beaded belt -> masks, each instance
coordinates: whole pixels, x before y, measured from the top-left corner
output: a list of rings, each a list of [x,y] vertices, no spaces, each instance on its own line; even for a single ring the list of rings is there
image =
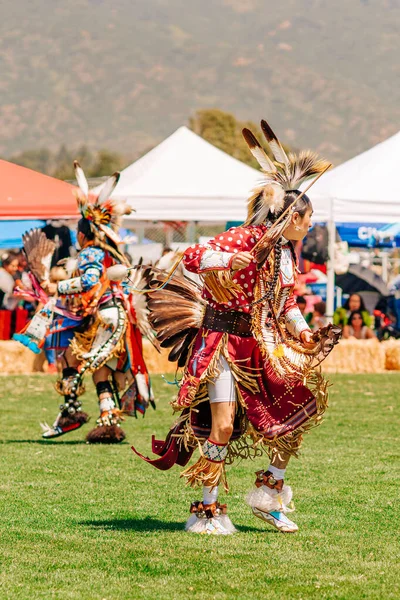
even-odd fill
[[[216,310],[207,305],[202,327],[214,331],[226,333],[243,337],[252,337],[253,335],[251,327],[251,315],[246,313],[235,311],[227,311],[225,312]]]

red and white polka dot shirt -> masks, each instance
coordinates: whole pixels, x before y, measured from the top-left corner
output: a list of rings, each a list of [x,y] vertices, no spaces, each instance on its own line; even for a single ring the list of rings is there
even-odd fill
[[[184,256],[184,265],[190,271],[201,275],[211,271],[230,270],[234,256],[239,252],[251,252],[257,242],[268,229],[265,225],[244,227],[234,227],[210,240],[205,244],[194,245],[188,248]],[[292,293],[295,281],[295,266],[290,248],[287,244],[283,244],[282,249],[281,270],[280,274],[281,286],[287,290],[283,298],[283,302],[278,316],[285,316],[286,324],[290,332],[298,337],[302,331],[309,328],[297,306],[296,300]],[[207,288],[203,287],[203,297],[212,308],[222,311],[235,310],[250,313],[254,299],[254,286],[259,275],[257,269],[255,260],[245,268],[234,272],[231,279],[239,285],[242,291],[239,295],[226,303],[217,303]]]

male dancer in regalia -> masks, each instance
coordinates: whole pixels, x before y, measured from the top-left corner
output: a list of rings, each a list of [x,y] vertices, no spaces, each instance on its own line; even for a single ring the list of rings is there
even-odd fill
[[[186,529],[194,533],[231,534],[236,530],[228,517],[226,504],[220,504],[218,497],[221,486],[227,490],[225,462],[231,463],[237,457],[245,458],[266,450],[270,458],[265,470],[257,472],[255,487],[246,497],[254,515],[282,532],[295,532],[299,527],[287,516],[291,509],[292,490],[285,482],[288,460],[298,453],[304,432],[318,424],[327,405],[327,385],[316,367],[338,340],[338,331],[330,326],[313,335],[297,306],[293,293],[296,279],[296,258],[293,243],[303,239],[311,226],[312,206],[309,198],[298,190],[303,181],[321,174],[330,165],[310,152],[288,155],[267,123],[263,120],[262,128],[275,158],[271,160],[251,132],[244,129],[245,138],[263,170],[264,183],[255,190],[249,201],[247,222],[243,225],[222,233],[206,243],[192,246],[185,252],[184,265],[188,270],[201,276],[204,286],[200,295],[189,281],[176,277],[161,290],[150,295],[149,303],[152,321],[162,345],[172,347],[171,357],[186,367],[178,396],[172,407],[181,414],[164,443],[154,440],[153,450],[159,457],[154,459],[143,458],[161,470],[176,464],[186,466],[195,448],[200,448],[200,459],[182,473],[190,485],[202,487],[203,498],[192,503]]]
[[[118,232],[122,215],[131,211],[125,203],[110,200],[110,196],[118,181],[119,174],[115,174],[106,181],[97,196],[91,196],[82,168],[75,162],[77,179],[80,187],[77,197],[81,218],[78,223],[78,240],[80,248],[72,277],[57,284],[49,282],[45,264],[51,260],[54,244],[37,229],[25,235],[24,245],[31,271],[31,280],[35,292],[43,305],[22,334],[14,337],[35,351],[39,351],[45,337],[50,337],[49,347],[60,353],[63,365],[62,376],[55,388],[64,398],[53,426],[43,424],[43,438],[48,439],[63,435],[80,427],[88,421],[88,415],[83,411],[80,397],[84,391],[82,380],[85,373],[92,373],[98,397],[100,414],[95,428],[88,433],[87,440],[92,443],[119,443],[126,437],[120,425],[124,414],[144,413],[149,401],[153,402],[148,372],[143,358],[141,333],[138,327],[143,320],[135,309],[135,297],[128,282],[122,287],[121,280],[126,279],[128,268],[124,255],[120,252]],[[139,285],[142,269],[130,269]],[[121,399],[118,392],[125,389]]]

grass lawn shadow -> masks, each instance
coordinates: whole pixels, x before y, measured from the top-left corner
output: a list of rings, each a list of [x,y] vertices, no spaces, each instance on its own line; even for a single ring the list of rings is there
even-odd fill
[[[135,519],[135,518],[103,520],[80,521],[78,525],[82,525],[93,528],[98,529],[117,530],[124,531],[128,530],[142,532],[169,531],[184,531],[184,522],[163,521],[150,517],[146,517],[143,519],[139,518]]]
[[[150,517],[146,517],[143,519],[137,518],[102,520],[81,521],[77,524],[97,529],[101,529],[127,531],[127,530],[141,532],[172,531],[184,532],[184,522],[164,521]],[[238,532],[243,533],[250,532],[274,534],[279,532],[267,529],[265,530],[249,526],[237,526]]]
[[[37,439],[39,440],[31,439],[26,439],[24,440],[4,440],[0,441],[1,444],[27,444],[50,445],[76,445],[87,444],[86,440],[73,440],[65,441],[45,440]]]
[[[33,439],[29,440],[0,440],[0,444],[28,444],[51,445],[83,445],[81,444],[88,445],[94,445],[94,444],[90,444],[84,440],[62,440],[56,441],[56,439],[48,439],[50,440],[39,439],[37,440]],[[123,442],[117,445],[128,445],[128,442]],[[103,444],[109,446],[113,446],[116,444]],[[96,444],[98,446],[101,444]]]
[[[263,530],[262,526],[259,528],[251,526],[243,525],[239,525],[239,526],[235,524],[235,526],[239,533],[248,533],[246,532],[265,534],[271,534],[275,535],[281,533],[275,529],[266,526],[265,530],[264,528]]]

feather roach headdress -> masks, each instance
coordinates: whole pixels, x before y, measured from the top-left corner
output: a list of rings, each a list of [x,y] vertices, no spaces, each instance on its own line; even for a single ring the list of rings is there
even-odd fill
[[[83,170],[77,161],[74,161],[75,174],[79,189],[76,193],[79,210],[83,218],[89,221],[91,230],[94,236],[95,243],[108,251],[121,262],[126,262],[123,256],[118,249],[118,245],[121,241],[118,232],[122,224],[122,217],[131,213],[131,209],[126,202],[110,198],[119,180],[120,173],[116,172],[104,182],[96,196],[94,196],[93,191],[89,190],[89,186]]]
[[[261,126],[264,135],[273,154],[274,160],[270,159],[253,133],[247,128],[243,129],[243,136],[252,153],[262,168],[264,180],[260,186],[255,189],[248,202],[248,216],[245,225],[256,225],[265,221],[269,213],[277,215],[283,210],[286,192],[298,189],[301,184],[308,179],[318,175],[328,168],[330,163],[321,159],[313,152],[306,150],[297,154],[291,153],[287,154],[282,145],[266,121],[262,119]]]

